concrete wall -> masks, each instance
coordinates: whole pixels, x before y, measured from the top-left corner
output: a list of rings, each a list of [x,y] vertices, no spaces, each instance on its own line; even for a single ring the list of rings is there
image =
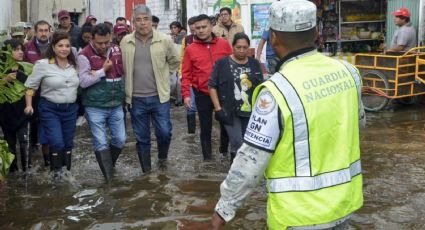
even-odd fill
[[[13,9],[13,2],[15,1],[9,0],[0,0],[0,6],[1,4],[0,11],[0,30],[8,30],[9,27],[12,23],[12,15],[14,14]]]
[[[30,0],[31,9],[30,10],[30,20],[34,22],[38,20],[45,20],[52,24],[58,23],[57,15],[60,10],[67,10],[72,13],[76,13],[80,14],[78,20],[78,24],[81,25],[83,24],[88,11],[87,6],[88,8],[88,0],[34,0]]]
[[[98,23],[106,21],[109,21],[115,24],[115,19],[120,16],[124,17],[125,15],[125,1],[121,0],[90,0],[89,3],[89,13],[87,14],[91,14],[93,15],[98,19]]]
[[[146,2],[148,7],[150,8],[153,15],[157,16],[160,20],[158,27],[158,30],[167,34],[169,34],[170,33],[169,24],[174,21],[180,21],[181,23],[181,18],[180,14],[181,10],[181,4],[180,0],[147,0]],[[166,10],[165,7],[165,1],[170,1],[170,9]]]

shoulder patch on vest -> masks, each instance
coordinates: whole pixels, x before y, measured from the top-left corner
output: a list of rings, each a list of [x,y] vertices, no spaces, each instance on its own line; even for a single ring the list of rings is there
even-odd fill
[[[274,110],[276,106],[276,102],[273,97],[269,91],[263,91],[259,96],[256,103],[257,103],[257,107],[256,105],[255,110],[258,114],[262,115],[266,115],[273,111]]]
[[[258,96],[255,104],[255,108],[251,115],[244,137],[245,141],[252,145],[253,145],[265,150],[272,151],[274,150],[278,140],[280,134],[279,125],[279,118],[278,107],[276,101],[270,92],[270,91],[263,89]]]

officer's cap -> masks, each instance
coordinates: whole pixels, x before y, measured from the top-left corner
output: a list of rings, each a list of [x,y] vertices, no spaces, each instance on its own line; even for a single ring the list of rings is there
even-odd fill
[[[316,25],[316,5],[308,0],[285,0],[281,1],[275,2],[270,6],[269,14],[270,24],[270,28],[277,31],[288,32],[292,32],[305,31],[315,27]]]

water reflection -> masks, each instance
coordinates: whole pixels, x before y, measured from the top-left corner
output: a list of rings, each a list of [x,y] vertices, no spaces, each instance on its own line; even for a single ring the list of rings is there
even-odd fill
[[[20,174],[10,175],[8,182],[0,186],[0,229],[175,229],[188,230],[207,229],[214,205],[218,198],[219,185],[227,173],[229,160],[218,154],[218,146],[213,146],[216,151],[214,162],[203,163],[198,136],[186,134],[184,110],[180,106],[172,111],[174,119],[173,140],[170,152],[170,160],[168,170],[163,172],[157,170],[147,175],[142,174],[134,148],[135,144],[132,131],[124,152],[118,161],[113,182],[106,185],[91,149],[90,135],[85,127],[78,130],[75,153],[73,157],[73,168],[71,174],[64,174],[61,181],[51,181],[51,176],[41,165],[40,153],[30,175],[25,177]],[[368,114],[368,126],[361,134],[364,176],[365,206],[355,214],[351,222],[351,229],[423,229],[425,212],[425,156],[423,148],[425,116],[424,109],[416,107],[373,114]],[[239,211],[235,220],[226,225],[225,229],[266,229],[265,210],[266,201],[264,187],[259,187]],[[153,154],[157,150],[153,144]],[[152,164],[156,168],[156,158]],[[212,136],[219,137],[218,132]]]

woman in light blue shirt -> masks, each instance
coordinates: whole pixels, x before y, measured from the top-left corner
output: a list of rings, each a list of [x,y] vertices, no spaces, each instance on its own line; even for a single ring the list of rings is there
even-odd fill
[[[79,84],[79,80],[76,69],[76,61],[71,49],[71,44],[69,35],[62,31],[58,31],[53,34],[51,43],[46,51],[45,58],[36,62],[32,73],[28,78],[24,85],[28,88],[26,95],[26,103],[25,114],[33,114],[32,99],[34,92],[40,88],[41,99],[38,105],[40,122],[46,132],[49,146],[50,169],[55,172],[55,178],[62,169],[62,166],[66,166],[67,170],[71,170],[71,153],[73,146],[73,140],[75,132],[77,114],[78,106],[76,102],[77,92]]]

